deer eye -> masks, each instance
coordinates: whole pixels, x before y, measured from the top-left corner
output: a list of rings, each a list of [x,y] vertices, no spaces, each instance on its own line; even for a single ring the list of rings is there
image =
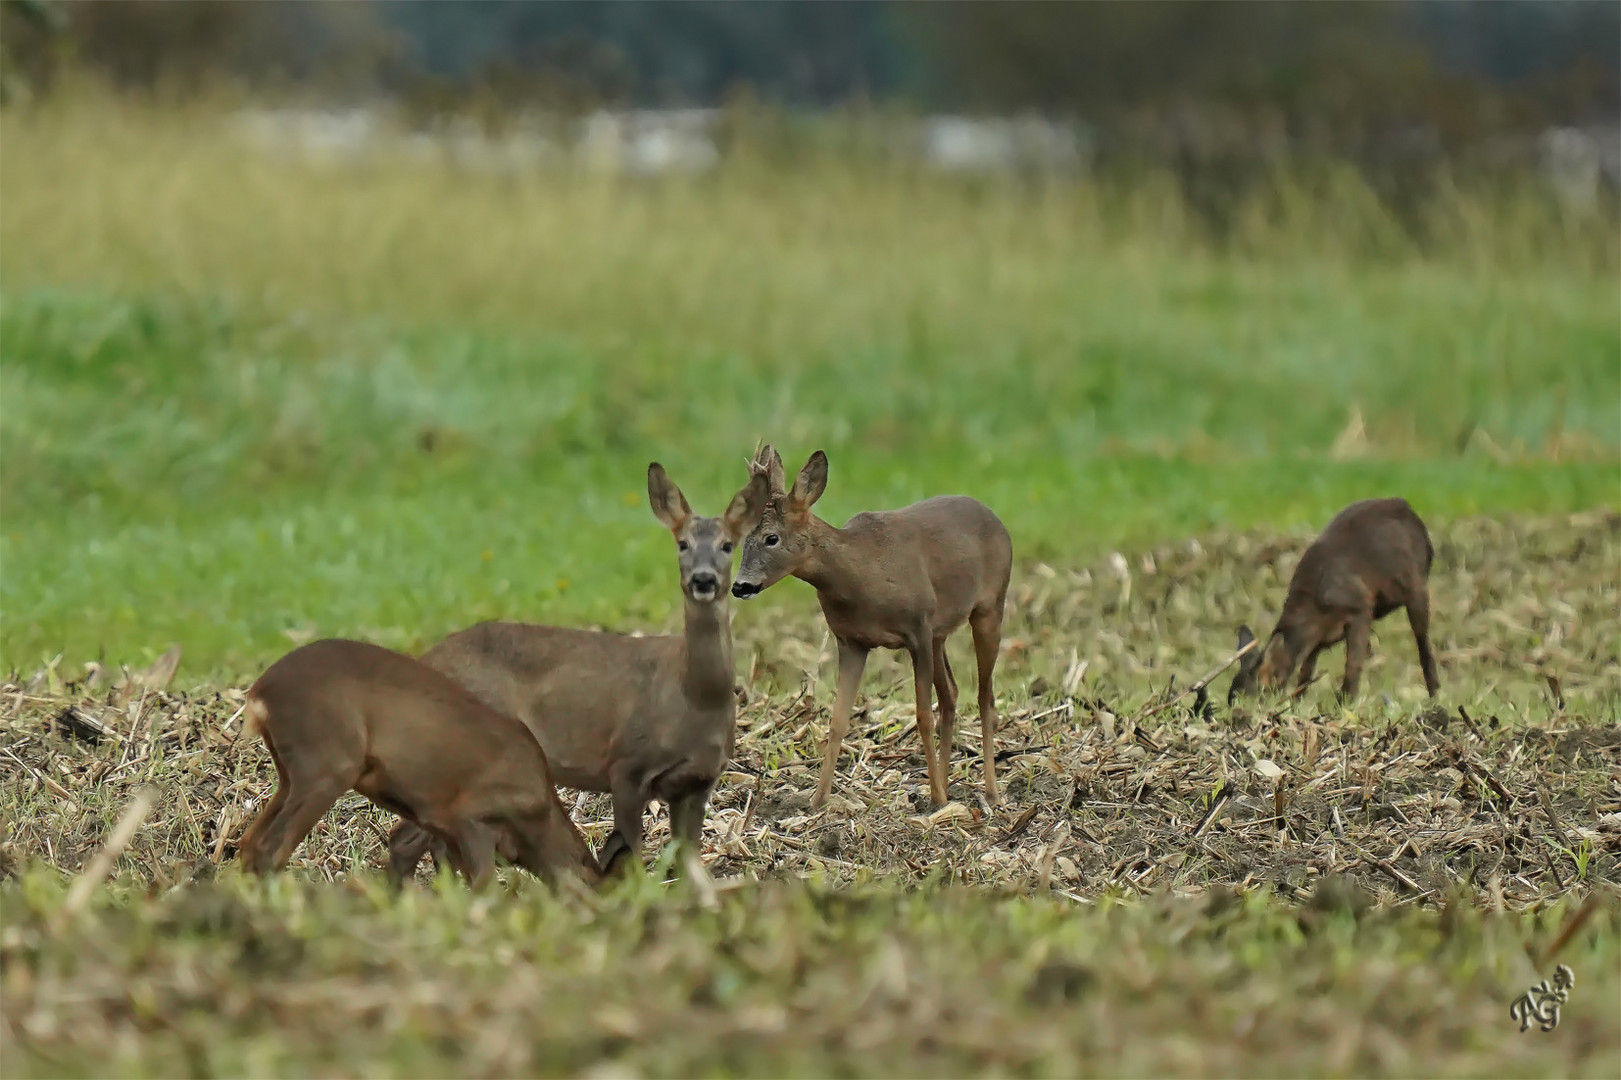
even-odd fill
[[[780,542],[780,538],[778,534],[768,534],[764,540],[765,547],[776,547]]]
[[[734,547],[733,543],[728,541],[721,544],[721,549],[725,554],[729,554],[733,551]]]
[[[677,543],[679,552],[684,552],[688,551],[690,546],[688,541],[684,539],[678,539]]]

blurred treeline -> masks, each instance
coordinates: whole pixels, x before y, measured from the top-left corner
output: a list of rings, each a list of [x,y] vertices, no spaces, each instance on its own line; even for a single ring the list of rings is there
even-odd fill
[[[224,81],[261,90],[300,88],[324,95],[436,96],[449,108],[492,97],[510,106],[564,107],[714,105],[744,87],[763,100],[794,107],[892,99],[925,109],[1054,111],[1079,115],[1111,131],[1147,116],[1196,105],[1224,110],[1313,143],[1351,145],[1382,129],[1421,124],[1445,144],[1513,127],[1615,120],[1621,113],[1621,4],[1588,0],[1396,0],[1312,3],[1101,0],[1071,3],[977,0],[956,3],[841,0],[734,3],[727,0],[562,0],[528,3],[509,0],[4,0],[3,36],[8,83],[38,94],[69,61],[101,73],[126,90],[187,94]]]
[[[1605,196],[1580,199],[1582,212],[1614,217],[1621,144],[1621,4],[1606,0],[1334,0],[1308,3],[1195,0],[893,2],[673,0],[308,0],[2,0],[5,98],[12,103],[48,101],[55,90],[88,76],[129,97],[167,103],[228,92],[261,101],[321,106],[385,103],[412,129],[461,120],[493,132],[538,113],[569,118],[604,109],[723,106],[725,140],[801,166],[806,142],[859,149],[861,139],[827,137],[837,120],[941,112],[1003,116],[1035,113],[1083,129],[1087,164],[1095,175],[1171,174],[1194,215],[1219,236],[1235,208],[1285,174],[1300,190],[1331,186],[1324,171],[1350,169],[1393,217],[1416,228],[1424,208],[1453,185],[1523,189],[1533,173]]]

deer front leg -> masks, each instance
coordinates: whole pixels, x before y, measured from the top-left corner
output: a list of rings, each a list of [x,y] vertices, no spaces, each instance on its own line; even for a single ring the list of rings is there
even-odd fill
[[[615,828],[605,841],[597,857],[604,875],[611,875],[623,869],[620,864],[636,869],[642,869],[643,812],[648,798],[638,775],[629,767],[610,773],[610,782]]]
[[[867,648],[840,638],[838,642],[839,656],[839,673],[837,690],[817,793],[812,802],[812,809],[820,809],[830,793],[837,761],[848,727],[854,700],[869,652]]]
[[[1304,692],[1313,680],[1315,673],[1315,667],[1319,657],[1325,646],[1319,642],[1310,647],[1306,652],[1297,676],[1294,696],[1298,697]]]
[[[916,699],[916,723],[926,762],[931,796],[935,805],[943,805],[947,802],[946,783],[941,766],[942,760],[949,752],[936,752],[933,710],[930,696],[933,679],[933,653],[926,637],[923,642],[910,650],[913,662]]]
[[[703,849],[702,831],[707,803],[713,789],[713,785],[705,785],[673,800],[670,805],[670,826],[672,839],[678,846],[676,865],[682,875],[706,873],[701,857]]]
[[[1341,701],[1350,701],[1356,697],[1361,671],[1369,655],[1370,649],[1371,612],[1362,611],[1352,616],[1347,625],[1345,635],[1346,655],[1344,673],[1340,694]]]

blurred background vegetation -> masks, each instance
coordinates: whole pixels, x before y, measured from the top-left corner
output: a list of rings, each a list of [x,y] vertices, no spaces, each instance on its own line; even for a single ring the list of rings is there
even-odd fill
[[[1074,564],[1108,548],[1231,526],[1309,527],[1361,494],[1405,493],[1430,517],[1617,503],[1621,438],[1620,7],[1580,2],[925,4],[4,1],[0,176],[0,664],[27,666],[57,654],[133,661],[183,641],[190,678],[236,678],[309,633],[348,633],[410,648],[482,616],[643,625],[671,618],[668,554],[640,493],[646,460],[661,458],[701,509],[721,506],[756,438],[832,455],[829,518],[949,490],[978,494],[1008,519],[1022,557]],[[811,605],[806,589],[770,602]]]
[[[1525,167],[1538,154],[1534,136],[1562,126],[1613,132],[1621,107],[1621,7],[1570,0],[1399,0],[1294,4],[1256,2],[940,3],[857,2],[738,4],[718,0],[522,3],[487,0],[321,0],[298,4],[196,0],[7,0],[4,6],[5,89],[9,98],[46,96],[68,71],[91,71],[127,93],[176,101],[231,87],[258,97],[322,104],[393,101],[413,126],[460,114],[494,127],[530,110],[567,115],[598,109],[764,104],[776,110],[868,112],[877,109],[1004,115],[1031,112],[1079,123],[1098,165],[1131,169],[1147,162],[1172,168],[1201,222],[1219,233],[1230,225],[1237,197],[1270,179],[1281,162],[1351,161],[1401,220],[1416,229],[1415,210],[1459,169],[1503,175]],[[1602,147],[1613,191],[1615,147]]]

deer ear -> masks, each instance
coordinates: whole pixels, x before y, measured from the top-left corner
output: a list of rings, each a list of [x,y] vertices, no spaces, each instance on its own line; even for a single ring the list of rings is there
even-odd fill
[[[820,449],[813,453],[799,473],[789,497],[794,509],[799,512],[808,512],[809,508],[819,499],[825,490],[828,476],[828,463],[825,453]]]
[[[682,492],[669,478],[661,465],[655,461],[648,466],[648,491],[650,506],[655,517],[672,532],[678,532],[693,514]]]
[[[752,531],[759,522],[770,496],[769,482],[764,474],[756,473],[745,487],[736,494],[723,515],[724,526],[733,537],[741,537]]]
[[[788,489],[785,473],[785,468],[780,454],[772,447],[768,446],[769,455],[768,468],[769,494],[775,496],[785,495]]]

